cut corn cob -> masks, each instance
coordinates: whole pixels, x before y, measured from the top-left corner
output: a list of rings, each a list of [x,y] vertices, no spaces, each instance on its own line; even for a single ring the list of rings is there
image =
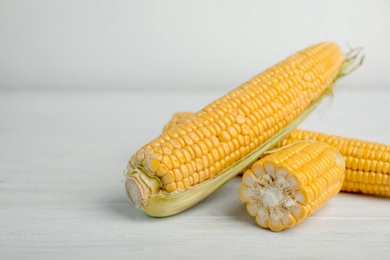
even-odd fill
[[[378,143],[364,141],[332,135],[328,135],[309,131],[295,130],[277,146],[283,146],[297,141],[308,140],[315,140],[327,143],[339,150],[344,157],[346,162],[346,175],[344,183],[341,190],[343,191],[390,197],[390,146]]]
[[[161,135],[141,148],[129,161],[125,174],[127,178],[126,189],[130,202],[150,215],[160,217],[172,215],[187,209],[206,197],[244,169],[248,165],[285,137],[313,110],[332,87],[335,80],[346,73],[356,59],[355,55],[348,56],[344,59],[339,47],[331,43],[320,43],[297,53],[255,77],[204,108],[177,125],[168,129]]]
[[[267,156],[261,159],[252,165],[251,169],[246,171],[242,178],[242,184],[239,190],[239,196],[242,201],[246,203],[246,207],[249,214],[255,218],[258,225],[264,228],[268,228],[274,231],[280,231],[286,228],[294,226],[319,209],[332,197],[340,191],[344,179],[345,171],[345,161],[341,154],[334,148],[325,143],[319,142],[304,141],[288,145],[279,149]]]

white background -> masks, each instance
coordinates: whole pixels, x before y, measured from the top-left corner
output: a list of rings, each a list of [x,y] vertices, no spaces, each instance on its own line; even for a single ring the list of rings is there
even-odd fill
[[[363,46],[366,57],[365,64],[347,85],[353,85],[353,89],[390,89],[390,1],[380,0],[280,1],[178,1],[108,1],[19,0],[0,0],[0,90],[63,91],[78,90],[178,91],[220,91],[224,93],[294,52],[312,44],[322,41],[333,41],[338,43],[346,50],[349,43],[353,48]]]
[[[390,144],[390,72],[390,1],[346,1],[138,1],[0,0],[0,259],[279,259],[390,259],[390,199],[342,192],[330,200],[326,206],[293,228],[277,233],[258,227],[238,198],[237,191],[241,183],[240,177],[235,178],[199,204],[178,215],[161,219],[152,218],[130,205],[125,192],[123,170],[132,154],[161,133],[161,129],[174,112],[182,110],[196,111],[261,71],[302,48],[324,40],[337,42],[347,51],[347,43],[353,46],[363,46],[366,60],[361,68],[340,81],[332,98],[328,98],[299,127],[303,129]]]

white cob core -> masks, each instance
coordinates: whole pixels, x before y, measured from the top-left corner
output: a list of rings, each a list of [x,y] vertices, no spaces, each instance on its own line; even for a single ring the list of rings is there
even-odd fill
[[[271,187],[267,189],[266,190],[263,196],[263,200],[264,204],[265,204],[272,207],[273,206],[278,205],[280,201],[283,196],[280,191],[276,188],[275,187]]]
[[[126,191],[131,204],[136,207],[138,208],[142,206],[141,205],[146,203],[146,202],[143,197],[143,191],[142,187],[139,183],[135,178],[129,177],[131,178],[128,178],[125,184],[126,188]]]
[[[291,213],[294,207],[297,206],[297,202],[295,199],[295,192],[291,188],[289,184],[286,179],[278,174],[274,175],[273,173],[274,178],[267,173],[261,178],[254,180],[253,186],[248,188],[252,191],[252,195],[250,201],[257,210],[258,215],[266,217],[267,219],[271,218],[280,219],[287,214]]]

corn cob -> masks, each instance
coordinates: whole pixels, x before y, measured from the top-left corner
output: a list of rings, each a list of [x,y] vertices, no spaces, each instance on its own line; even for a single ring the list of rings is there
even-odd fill
[[[303,130],[294,130],[288,137],[279,143],[276,147],[281,147],[285,145],[300,141],[309,140],[315,140],[324,142],[339,150],[346,160],[346,176],[341,191],[366,194],[380,196],[390,197],[390,146],[383,144],[365,141],[338,136]],[[163,129],[168,129],[179,123],[194,113],[188,112],[179,112],[174,114],[172,118]]]
[[[344,59],[338,45],[330,43],[320,43],[297,53],[253,78],[212,103],[174,127],[166,130],[163,134],[144,146],[132,156],[125,171],[126,181],[126,190],[131,204],[152,216],[163,217],[178,213],[192,206],[206,197],[244,169],[291,132],[318,104],[333,87],[335,80],[351,71],[351,66],[356,59],[356,55],[349,55]]]
[[[346,162],[346,174],[344,183],[341,190],[348,192],[353,192],[373,195],[390,197],[390,146],[378,143],[364,141],[332,135],[328,135],[321,133],[299,130],[295,130],[277,146],[281,146],[303,140],[315,140],[324,142],[339,150],[344,157]]]
[[[324,205],[332,197],[340,191],[344,179],[345,171],[345,163],[344,159],[337,149],[325,143],[319,142],[304,141],[291,144],[278,149],[258,161],[252,165],[251,169],[246,171],[242,178],[242,184],[239,190],[239,196],[242,201],[246,203],[246,207],[249,214],[255,218],[258,225],[264,228],[268,228],[274,231],[280,231],[286,228],[294,226],[315,212]]]
[[[383,144],[342,137],[315,132],[302,130],[293,130],[289,136],[278,144],[276,148],[299,141],[308,140],[315,140],[327,143],[339,150],[346,160],[346,175],[344,183],[341,190],[347,192],[359,193],[380,196],[390,197],[390,146]],[[168,129],[179,123],[187,118],[194,113],[188,112],[179,112],[174,114],[172,118],[163,129]]]

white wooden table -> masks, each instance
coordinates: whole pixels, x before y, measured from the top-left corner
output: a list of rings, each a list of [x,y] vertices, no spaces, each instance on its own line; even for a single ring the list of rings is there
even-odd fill
[[[0,93],[0,259],[200,259],[279,259],[283,258],[318,259],[390,259],[390,199],[343,193],[336,196],[321,210],[296,227],[277,233],[259,228],[247,213],[236,192],[241,182],[238,176],[200,204],[176,216],[161,219],[149,217],[130,205],[125,194],[123,170],[129,158],[139,147],[158,135],[162,126],[170,117],[173,112],[180,110],[196,111],[223,93],[173,94],[103,93]],[[376,93],[356,92],[350,87],[343,87],[333,98],[329,99],[299,127],[390,144],[390,92]]]

